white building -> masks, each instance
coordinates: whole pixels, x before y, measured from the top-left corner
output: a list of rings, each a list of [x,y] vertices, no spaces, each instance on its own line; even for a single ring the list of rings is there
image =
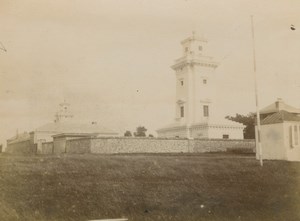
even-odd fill
[[[59,106],[60,107],[59,111],[56,112],[54,122],[63,122],[71,120],[73,118],[73,114],[71,114],[69,108],[70,110],[70,104],[68,103],[64,100],[64,102],[60,103]]]
[[[60,109],[55,115],[54,122],[43,125],[35,129],[32,133],[34,134],[33,138],[36,145],[37,143],[37,151],[39,152],[42,143],[46,142],[53,141],[53,136],[60,134],[75,134],[79,137],[82,136],[91,135],[99,137],[119,136],[118,133],[105,127],[101,125],[96,122],[92,122],[88,124],[86,123],[79,123],[73,119],[73,115],[70,111],[70,104],[65,101],[59,104]]]
[[[60,109],[58,111],[55,115],[54,121],[41,126],[37,128],[30,133],[18,134],[12,138],[7,140],[8,152],[33,152],[36,148],[36,153],[41,153],[42,144],[46,142],[53,142],[53,136],[61,134],[68,134],[68,137],[74,139],[74,137],[84,137],[88,136],[101,137],[114,137],[119,136],[119,133],[109,129],[95,122],[87,123],[80,123],[73,119],[73,116],[70,111],[70,104],[65,101],[59,105]]]
[[[176,109],[176,114],[174,123],[158,130],[157,131],[159,137],[176,137],[199,138],[208,138],[243,139],[243,132],[244,126],[241,124],[227,120],[224,117],[217,119],[214,108],[213,98],[216,92],[216,83],[214,79],[214,74],[215,70],[218,66],[218,63],[211,57],[203,55],[206,49],[207,40],[197,36],[194,34],[181,42],[183,56],[175,61],[175,65],[171,66],[175,72],[176,78],[176,101],[175,105]]]
[[[262,109],[260,112],[262,120],[261,121],[261,134],[262,156],[263,159],[281,160],[296,161],[300,161],[300,109],[295,108],[290,106],[286,104],[279,98],[276,102]],[[259,159],[258,150],[256,151],[257,155],[256,158]]]

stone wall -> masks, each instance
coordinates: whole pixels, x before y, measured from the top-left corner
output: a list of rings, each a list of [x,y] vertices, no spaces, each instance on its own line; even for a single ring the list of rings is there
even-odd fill
[[[53,147],[54,147],[53,142],[44,142],[46,143],[42,143],[41,152],[41,154],[53,154],[53,150],[54,152]]]
[[[33,144],[31,140],[23,140],[18,142],[8,143],[5,152],[9,153],[18,154],[32,154],[36,153],[37,146],[34,144]]]
[[[96,153],[103,154],[126,153],[193,153],[216,152],[221,152],[238,150],[244,152],[255,152],[255,140],[234,140],[212,139],[196,139],[192,140],[184,139],[174,139],[152,138],[129,138],[120,137],[116,138],[86,138],[66,141],[66,153]]]
[[[167,139],[161,140],[163,139],[139,138],[97,138],[91,140],[91,152],[94,153],[105,153],[103,154],[110,153],[172,153],[189,152],[188,147],[188,139]]]
[[[91,153],[91,138],[82,138],[80,139],[67,140],[66,142],[66,152],[69,153]]]
[[[66,153],[66,139],[64,138],[55,138],[53,142],[53,153],[56,154]]]
[[[190,148],[194,149],[194,152],[200,153],[207,152],[226,152],[224,151],[231,152],[250,152],[254,153],[255,151],[255,141],[253,140],[240,140],[220,139],[196,139],[192,142],[190,143],[194,146]]]

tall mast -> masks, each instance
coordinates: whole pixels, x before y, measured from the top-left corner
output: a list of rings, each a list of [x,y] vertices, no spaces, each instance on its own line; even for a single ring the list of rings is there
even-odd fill
[[[253,15],[251,15],[251,25],[252,35],[252,39],[253,45],[252,43],[253,49],[253,70],[255,85],[255,96],[256,108],[257,126],[257,140],[259,155],[260,165],[263,166],[262,152],[261,137],[261,130],[260,117],[259,108],[257,83],[256,64],[256,60],[255,41],[254,28],[253,19]]]

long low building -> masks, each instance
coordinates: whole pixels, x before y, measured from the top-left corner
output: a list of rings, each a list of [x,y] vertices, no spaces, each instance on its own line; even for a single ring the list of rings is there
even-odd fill
[[[119,136],[119,133],[109,129],[95,122],[89,123],[91,124],[78,123],[73,120],[73,116],[68,112],[69,104],[64,101],[60,106],[60,110],[56,113],[54,122],[49,123],[41,126],[37,128],[29,133],[25,132],[26,133],[19,134],[7,140],[7,145],[6,152],[13,153],[42,153],[42,144],[48,142],[52,142],[54,136],[61,134],[77,134],[77,136],[108,137],[114,137]]]
[[[42,143],[46,142],[53,141],[53,137],[54,137],[60,134],[77,134],[78,136],[82,135],[83,136],[104,137],[118,136],[118,133],[115,132],[102,126],[95,123],[87,124],[74,123],[60,122],[56,122],[54,123],[50,123],[42,126],[33,131],[33,143],[38,145],[37,146],[37,153],[41,152]]]
[[[32,153],[36,152],[36,146],[33,142],[33,133],[32,133],[25,132],[20,134],[18,133],[13,137],[7,140],[7,147],[5,150],[5,152],[12,153],[19,153],[21,154]]]

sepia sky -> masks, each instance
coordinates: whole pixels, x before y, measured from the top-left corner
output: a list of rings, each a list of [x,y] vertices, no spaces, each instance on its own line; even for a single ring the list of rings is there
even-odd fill
[[[218,90],[215,102],[221,115],[255,111],[251,30],[250,14],[254,15],[256,43],[257,67],[260,107],[273,103],[279,96],[292,106],[300,107],[300,13],[300,2],[296,0],[218,0],[84,0],[0,0],[0,40],[8,52],[0,50],[0,143],[19,132],[32,130],[38,126],[52,121],[59,103],[66,99],[72,106],[72,112],[78,120],[86,122],[95,121],[121,133],[127,130],[133,131],[137,126],[142,125],[149,129],[149,132],[155,134],[154,130],[173,121],[175,106],[175,75],[170,67],[181,54],[180,41],[189,36],[194,31],[208,39],[208,54],[221,64],[216,70]],[[296,27],[295,31],[290,30],[291,23]]]

